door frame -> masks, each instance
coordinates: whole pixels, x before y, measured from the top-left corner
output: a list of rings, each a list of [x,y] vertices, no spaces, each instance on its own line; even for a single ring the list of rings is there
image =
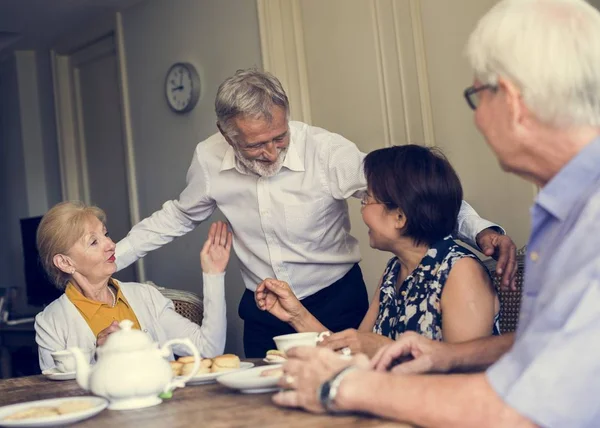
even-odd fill
[[[82,115],[76,75],[72,70],[73,61],[77,59],[76,52],[108,36],[113,37],[118,69],[118,79],[121,101],[121,116],[124,148],[127,192],[131,225],[135,225],[140,221],[138,188],[136,175],[134,146],[124,41],[122,14],[117,12],[100,17],[84,29],[65,35],[54,44],[51,53],[59,158],[62,194],[63,200],[80,200],[89,202],[89,196],[85,158],[85,149],[83,130],[79,129],[78,122]],[[144,260],[141,259],[134,265],[138,281],[143,283],[146,279]],[[107,49],[107,46],[100,46],[99,49]]]

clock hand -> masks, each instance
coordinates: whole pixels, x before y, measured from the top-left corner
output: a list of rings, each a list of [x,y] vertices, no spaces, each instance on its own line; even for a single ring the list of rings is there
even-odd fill
[[[184,87],[185,86],[182,85],[172,88],[172,92],[174,92],[178,90],[182,90]]]

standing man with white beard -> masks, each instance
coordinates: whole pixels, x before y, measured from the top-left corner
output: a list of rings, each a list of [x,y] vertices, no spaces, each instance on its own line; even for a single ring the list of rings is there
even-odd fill
[[[289,101],[279,81],[269,73],[251,69],[239,71],[219,85],[215,105],[219,132],[198,144],[187,177],[187,186],[177,200],[167,201],[161,209],[132,228],[128,236],[118,243],[116,253],[118,269],[122,269],[151,251],[192,230],[219,208],[230,222],[234,236],[234,249],[241,263],[241,272],[247,289],[240,302],[239,313],[244,322],[244,344],[246,357],[261,357],[274,346],[272,336],[294,332],[293,328],[256,307],[253,292],[266,277],[286,281],[307,309],[334,331],[358,327],[368,308],[368,296],[358,263],[360,259],[358,241],[350,235],[350,223],[346,198],[361,197],[366,188],[362,165],[364,156],[353,143],[339,135],[299,122],[289,122]],[[508,285],[515,272],[515,245],[493,224],[481,218],[464,202],[456,225],[460,238],[479,247],[489,255],[497,253],[499,260],[497,273],[503,273],[503,281]]]

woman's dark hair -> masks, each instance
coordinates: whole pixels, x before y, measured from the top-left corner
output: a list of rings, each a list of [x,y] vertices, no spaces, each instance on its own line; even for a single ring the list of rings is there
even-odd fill
[[[399,208],[404,212],[407,222],[404,235],[413,239],[416,244],[424,243],[431,245],[454,231],[463,196],[461,183],[454,169],[439,149],[411,144],[380,149],[371,152],[364,158],[364,170],[368,185],[373,197],[389,209]]]

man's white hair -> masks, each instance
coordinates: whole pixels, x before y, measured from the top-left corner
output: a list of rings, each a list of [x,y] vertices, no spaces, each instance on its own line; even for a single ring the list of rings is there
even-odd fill
[[[580,126],[600,126],[600,12],[584,0],[503,0],[496,5],[481,19],[469,39],[466,52],[475,76],[481,83],[495,85],[500,77],[506,78],[519,87],[525,103],[537,118],[546,123],[561,127]]]

